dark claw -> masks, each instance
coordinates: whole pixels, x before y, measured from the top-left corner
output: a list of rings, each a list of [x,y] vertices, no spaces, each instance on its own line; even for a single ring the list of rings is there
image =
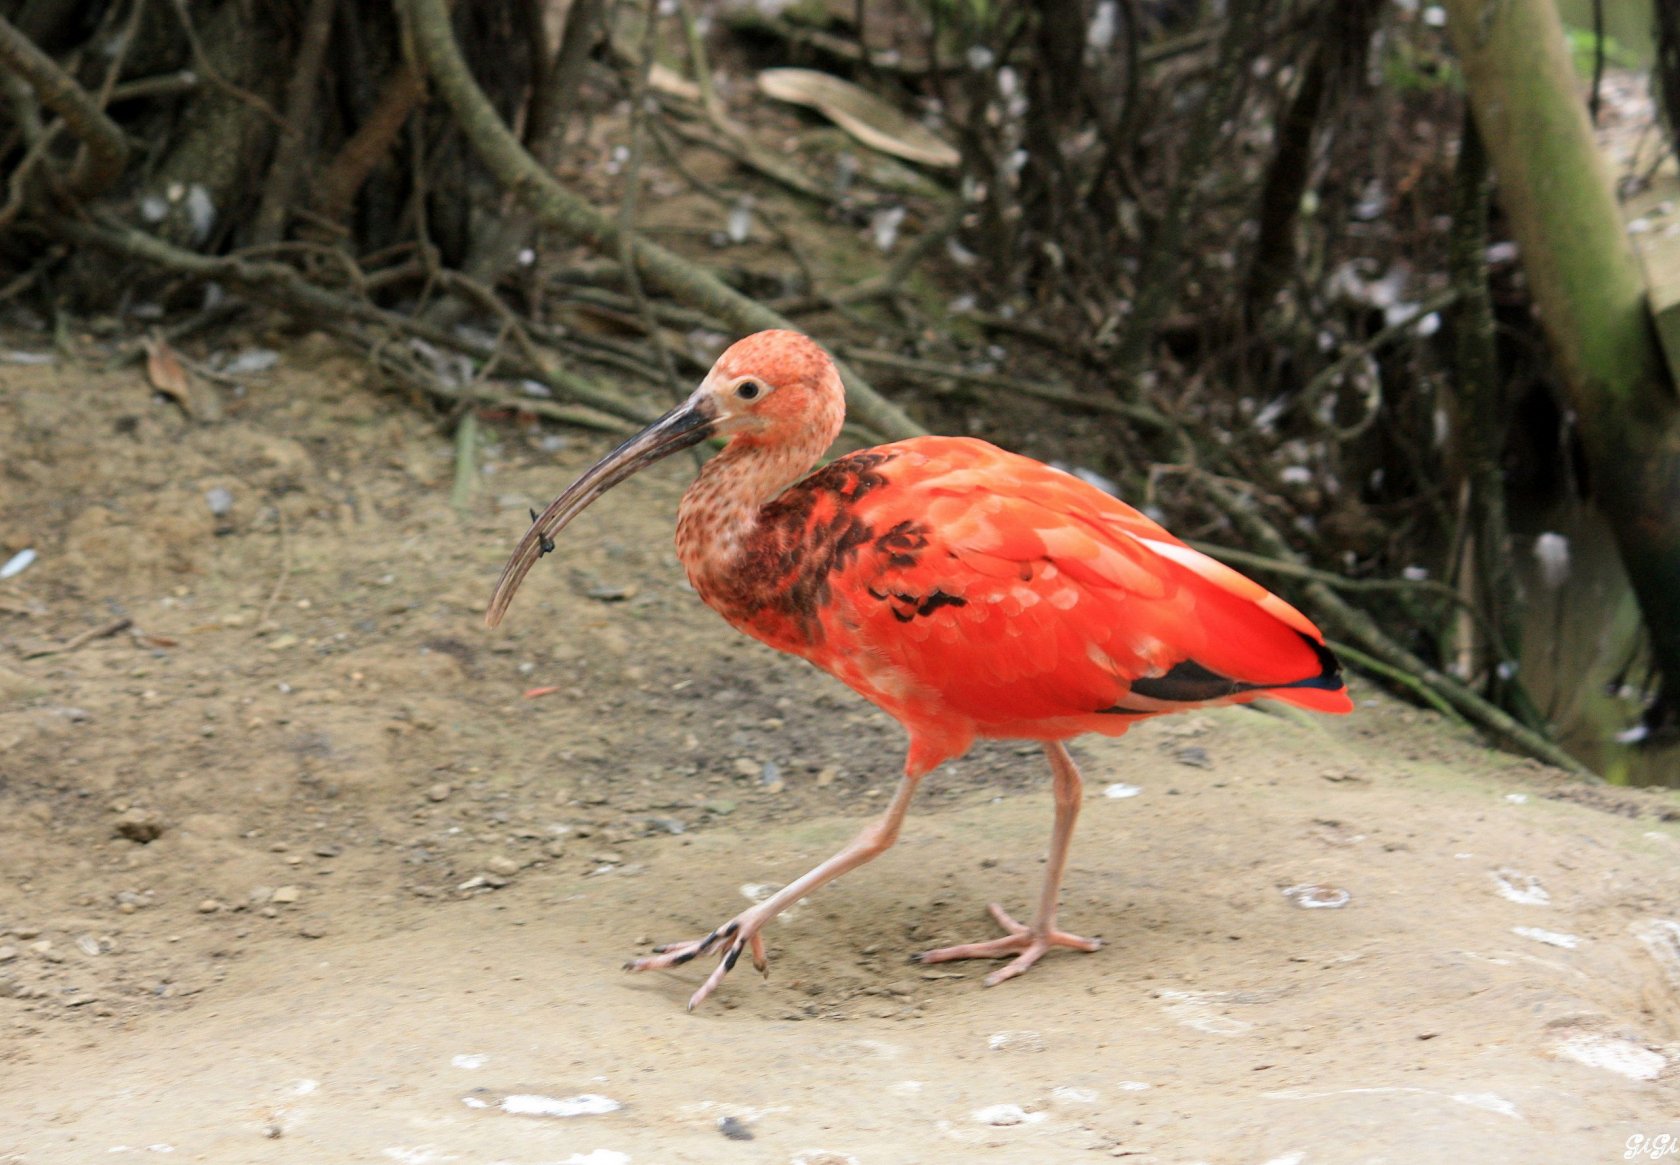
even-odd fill
[[[744,943],[738,940],[730,949],[724,961],[724,968],[726,972],[732,971],[744,949]]]
[[[552,537],[545,534],[539,534],[539,547],[538,558],[554,551],[556,545]],[[538,513],[533,509],[528,509],[533,525],[538,519]]]

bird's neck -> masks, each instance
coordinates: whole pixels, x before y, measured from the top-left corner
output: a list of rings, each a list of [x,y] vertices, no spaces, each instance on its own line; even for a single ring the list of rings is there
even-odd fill
[[[763,507],[806,473],[816,461],[822,450],[790,444],[764,444],[736,439],[706,463],[682,500],[678,515],[677,538],[678,555],[692,579],[698,582],[701,574],[731,570],[751,542]]]

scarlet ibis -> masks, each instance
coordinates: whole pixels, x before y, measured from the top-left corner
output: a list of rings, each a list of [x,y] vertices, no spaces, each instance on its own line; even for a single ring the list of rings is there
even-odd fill
[[[499,624],[523,578],[568,522],[610,488],[662,458],[714,436],[729,438],[682,497],[675,531],[678,555],[697,594],[736,628],[831,674],[897,719],[910,737],[904,773],[886,813],[825,862],[701,938],[664,945],[626,965],[638,971],[677,966],[716,950],[720,961],[689,1001],[691,1009],[707,997],[747,949],[760,972],[767,971],[763,927],[791,904],[892,846],[920,778],[982,737],[1041,741],[1052,771],[1055,810],[1048,864],[1035,912],[1024,926],[993,904],[1002,937],[925,952],[919,962],[1014,956],[984,979],[988,987],[1023,973],[1054,946],[1094,952],[1101,943],[1056,927],[1060,886],[1081,798],[1081,777],[1063,741],[1089,731],[1118,737],[1137,721],[1165,713],[1268,697],[1324,713],[1352,711],[1337,661],[1310,620],[1258,584],[1191,548],[1133,508],[1063,471],[974,439],[928,435],[850,453],[810,473],[843,426],[844,390],[832,360],[813,340],[791,331],[765,331],[730,346],[688,399],[598,461],[535,519],[500,574],[486,623]]]

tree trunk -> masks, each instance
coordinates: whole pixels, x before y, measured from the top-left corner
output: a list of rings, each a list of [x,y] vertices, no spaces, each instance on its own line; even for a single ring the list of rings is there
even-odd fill
[[[1656,341],[1639,264],[1628,242],[1607,171],[1593,141],[1560,21],[1550,0],[1447,0],[1450,34],[1463,65],[1469,102],[1498,176],[1499,194],[1521,253],[1535,302],[1560,367],[1586,450],[1593,498],[1611,525],[1643,615],[1663,684],[1646,720],[1654,728],[1672,727],[1680,718],[1680,406]]]

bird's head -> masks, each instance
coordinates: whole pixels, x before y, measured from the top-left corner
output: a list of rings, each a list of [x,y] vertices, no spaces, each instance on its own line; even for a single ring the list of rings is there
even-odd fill
[[[605,492],[647,466],[712,437],[726,437],[740,452],[764,451],[796,465],[801,473],[837,438],[844,418],[844,387],[829,355],[811,339],[793,331],[771,330],[748,336],[729,346],[688,399],[613,450],[578,478],[532,523],[505,566],[485,618],[490,627],[498,624],[522,579],[539,557],[553,548],[553,539],[574,517]]]
[[[837,437],[844,415],[844,389],[833,362],[821,347],[804,335],[783,329],[752,334],[729,346],[683,407],[711,416],[713,433],[754,445],[799,446],[818,445],[818,454]]]

